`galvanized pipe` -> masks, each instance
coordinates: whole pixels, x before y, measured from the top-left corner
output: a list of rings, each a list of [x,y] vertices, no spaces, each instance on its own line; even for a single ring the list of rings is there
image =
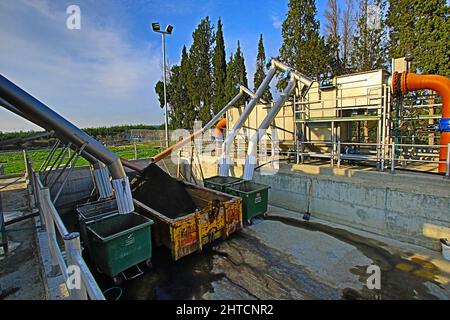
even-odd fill
[[[48,127],[53,129],[67,138],[71,142],[80,147],[87,143],[86,150],[87,152],[106,164],[109,168],[112,176],[117,179],[121,179],[127,177],[118,156],[106,148],[99,142],[81,130],[38,100],[0,74],[0,96],[7,102],[18,109],[22,114],[26,114],[39,123],[44,124]]]
[[[243,180],[252,180],[255,167],[257,162],[256,159],[257,148],[258,142],[261,138],[266,132],[272,122],[284,104],[295,88],[297,81],[295,77],[291,74],[291,79],[283,92],[279,97],[275,104],[270,110],[266,117],[265,117],[257,131],[253,135],[249,142],[246,160],[244,169],[244,173]]]
[[[119,212],[123,214],[132,212],[134,209],[129,181],[121,162],[120,158],[114,153],[105,147],[98,141],[49,108],[44,104],[13,83],[0,74],[0,97],[4,99],[8,105],[18,110],[21,114],[29,116],[33,122],[47,129],[51,129],[63,136],[65,140],[73,143],[81,149],[86,149],[87,154],[91,155],[102,162],[107,165],[113,179],[112,181],[116,195],[116,200],[118,204]]]
[[[31,122],[39,126],[48,131],[52,134],[54,134],[54,133],[53,129],[49,127],[45,124],[36,120],[36,119],[31,116],[21,112],[20,110],[15,107],[5,100],[0,96],[0,105],[4,107],[6,109]],[[92,156],[92,155],[85,151],[83,151],[82,156],[84,158],[90,163],[94,165],[95,164],[99,162],[99,160]],[[63,137],[62,137],[60,133],[58,132],[56,137],[66,143],[70,142],[70,141]],[[76,150],[76,146],[75,145],[71,145],[71,149],[75,151]]]
[[[233,143],[234,139],[237,134],[239,130],[247,119],[268,86],[275,75],[276,71],[276,67],[274,63],[275,60],[272,60],[272,64],[265,78],[260,85],[256,91],[255,95],[244,109],[242,114],[235,124],[233,128],[228,134],[222,147],[222,155],[220,161],[220,170],[219,174],[222,176],[228,176],[228,172],[230,161],[228,153],[229,151],[229,146]]]

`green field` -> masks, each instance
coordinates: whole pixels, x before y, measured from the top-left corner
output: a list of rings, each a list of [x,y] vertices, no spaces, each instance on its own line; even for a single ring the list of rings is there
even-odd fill
[[[0,153],[0,163],[4,168],[4,174],[16,174],[24,172],[24,167],[23,152],[21,151],[16,152]],[[50,150],[28,150],[27,153],[35,169],[39,169],[39,168],[45,160]],[[108,148],[121,157],[129,160],[134,159],[134,145],[127,145],[125,146],[113,146]],[[153,145],[141,144],[137,146],[137,150],[138,158],[149,158],[155,155],[159,152]],[[88,163],[86,160],[80,157],[77,162],[77,166],[87,165]],[[67,154],[64,162],[62,163],[64,164],[68,158]]]

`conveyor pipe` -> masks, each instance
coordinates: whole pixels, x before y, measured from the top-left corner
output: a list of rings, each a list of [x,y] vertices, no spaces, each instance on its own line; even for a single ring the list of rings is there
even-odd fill
[[[229,149],[234,140],[235,137],[242,126],[247,119],[268,86],[275,75],[276,71],[276,67],[274,63],[275,60],[272,60],[271,65],[266,76],[258,88],[254,96],[244,109],[240,117],[235,124],[233,128],[229,132],[223,144],[222,149],[222,154],[220,159],[219,168],[219,176],[228,176],[229,165],[231,161],[229,154]]]
[[[257,146],[262,136],[263,137],[270,125],[277,115],[278,113],[285,103],[288,97],[291,95],[295,88],[297,83],[297,78],[291,73],[291,78],[287,86],[283,92],[279,97],[276,102],[262,122],[260,126],[256,131],[251,138],[249,142],[247,154],[245,163],[243,179],[246,180],[252,180],[254,172],[257,162]]]
[[[54,131],[60,134],[70,142],[76,145],[80,148],[84,147],[87,153],[98,159],[107,165],[113,179],[113,184],[120,213],[129,213],[135,210],[132,199],[130,185],[119,157],[96,140],[52,110],[44,104],[10,81],[2,75],[0,75],[0,96],[11,106],[24,115],[31,118],[36,123]]]
[[[0,106],[2,106],[6,109],[31,122],[41,127],[46,130],[52,135],[54,134],[59,139],[67,145],[70,141],[63,137],[58,133],[56,133],[53,129],[31,117],[31,116],[23,113],[15,107],[13,106],[1,97],[0,98]],[[94,157],[84,150],[83,149],[81,156],[87,160],[91,164],[95,166],[99,163],[99,160]],[[70,147],[72,150],[77,151],[77,146],[72,144]]]
[[[180,148],[208,130],[212,127],[219,121],[220,121],[225,112],[237,103],[238,100],[242,97],[244,92],[252,92],[246,88],[241,86],[238,94],[223,108],[205,125],[202,129],[195,132],[189,136],[171,146],[152,158],[151,163],[155,163],[165,158],[171,154],[176,150]],[[143,171],[141,169],[136,171]]]

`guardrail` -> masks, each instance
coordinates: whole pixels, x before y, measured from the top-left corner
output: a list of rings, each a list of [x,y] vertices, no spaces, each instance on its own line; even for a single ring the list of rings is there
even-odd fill
[[[40,180],[39,173],[34,170],[25,152],[24,151],[26,177],[28,185],[33,196],[34,205],[38,207],[41,216],[41,220],[46,230],[51,255],[52,275],[55,276],[61,272],[64,277],[66,286],[68,290],[70,297],[75,300],[106,300],[96,281],[85,262],[82,256],[80,241],[80,236],[78,232],[69,233],[52,201],[49,188],[45,187]],[[64,243],[64,250],[61,249],[58,243],[58,235]],[[75,277],[79,276],[78,283]]]
[[[299,149],[297,162],[302,162],[307,158],[316,158],[329,159],[331,166],[335,166],[339,167],[345,159],[351,163],[362,162],[374,162],[378,164],[378,168],[382,171],[389,168],[391,172],[395,172],[397,167],[405,168],[409,164],[429,164],[436,167],[440,164],[446,164],[446,177],[450,177],[450,144],[446,145],[401,144],[392,143],[388,144],[366,143],[360,143],[321,141],[315,142],[298,142]],[[447,148],[447,161],[439,161],[439,148]],[[316,152],[306,151],[307,146],[313,146],[319,150]],[[356,148],[365,149],[365,152],[359,152]],[[346,153],[345,147],[352,147]]]

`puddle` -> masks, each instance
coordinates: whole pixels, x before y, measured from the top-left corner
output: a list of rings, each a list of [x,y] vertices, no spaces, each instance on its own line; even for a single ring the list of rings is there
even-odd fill
[[[348,288],[343,290],[342,299],[436,299],[437,297],[431,293],[425,283],[431,283],[443,289],[436,280],[440,270],[431,262],[415,257],[413,253],[406,253],[413,258],[408,259],[397,254],[393,254],[383,247],[385,244],[376,240],[363,237],[343,229],[334,228],[329,226],[314,222],[301,221],[296,219],[278,216],[267,216],[266,220],[278,221],[288,225],[312,231],[323,232],[339,240],[352,245],[359,249],[364,255],[373,260],[375,264],[379,266],[381,270],[381,290],[369,290],[365,285],[363,290],[359,292],[353,289]],[[356,266],[350,271],[359,276],[361,282],[365,283],[369,275],[366,272],[368,266]]]

